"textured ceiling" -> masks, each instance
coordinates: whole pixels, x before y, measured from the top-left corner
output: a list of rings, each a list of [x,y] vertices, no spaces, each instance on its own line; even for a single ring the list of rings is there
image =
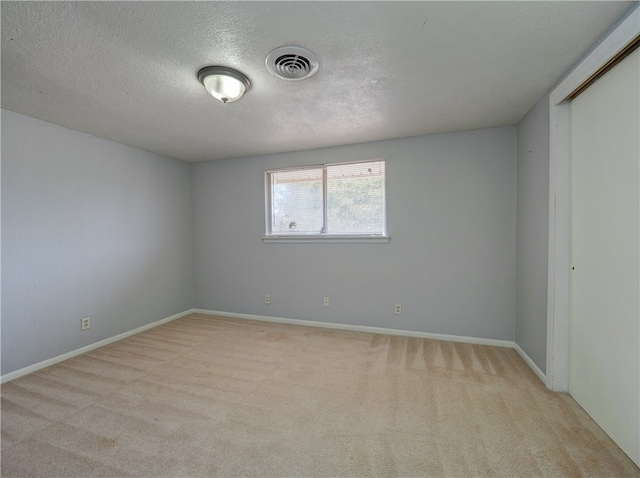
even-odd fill
[[[433,133],[515,124],[632,6],[632,2],[593,1],[581,2],[179,2],[1,2],[2,23],[2,108],[178,159],[196,161],[298,150]],[[286,45],[302,46],[316,53],[321,65],[317,75],[303,82],[286,82],[272,77],[266,69],[265,58],[272,49]],[[240,101],[225,105],[211,98],[195,77],[199,69],[212,64],[237,68],[252,79],[252,89]]]

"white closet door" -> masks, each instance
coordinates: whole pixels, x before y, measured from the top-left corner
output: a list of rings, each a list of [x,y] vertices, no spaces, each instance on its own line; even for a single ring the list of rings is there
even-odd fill
[[[571,190],[572,263],[569,382],[570,393],[576,400],[635,463],[640,465],[640,49],[637,49],[571,102]]]

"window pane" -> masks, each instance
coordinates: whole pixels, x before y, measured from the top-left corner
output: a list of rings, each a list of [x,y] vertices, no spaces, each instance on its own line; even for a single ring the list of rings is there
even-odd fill
[[[385,196],[384,161],[327,166],[327,201],[328,217],[327,232],[331,234],[383,234],[385,221]]]
[[[271,171],[266,172],[267,184],[269,188],[269,207],[267,211],[267,235],[310,235],[320,237],[326,235],[362,235],[373,236],[386,234],[385,176],[385,160],[375,160],[366,162],[344,163]]]
[[[272,221],[271,225],[273,234],[294,233],[298,234],[313,233],[320,234],[323,225],[322,168],[316,169],[307,169],[271,172]]]

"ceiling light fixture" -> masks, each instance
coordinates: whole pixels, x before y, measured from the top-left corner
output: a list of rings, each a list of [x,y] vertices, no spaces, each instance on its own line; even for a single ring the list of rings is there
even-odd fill
[[[242,97],[251,87],[251,83],[248,77],[241,73],[228,67],[218,66],[211,66],[201,69],[198,73],[198,79],[213,97],[224,103],[233,102]]]

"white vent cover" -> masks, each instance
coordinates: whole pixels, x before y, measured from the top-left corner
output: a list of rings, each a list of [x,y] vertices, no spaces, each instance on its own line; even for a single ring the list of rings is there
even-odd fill
[[[290,46],[285,46],[274,50],[270,52],[266,59],[266,64],[267,68],[272,75],[280,79],[290,81],[297,81],[306,79],[312,76],[318,70],[319,64],[315,55],[310,51],[300,47]]]

